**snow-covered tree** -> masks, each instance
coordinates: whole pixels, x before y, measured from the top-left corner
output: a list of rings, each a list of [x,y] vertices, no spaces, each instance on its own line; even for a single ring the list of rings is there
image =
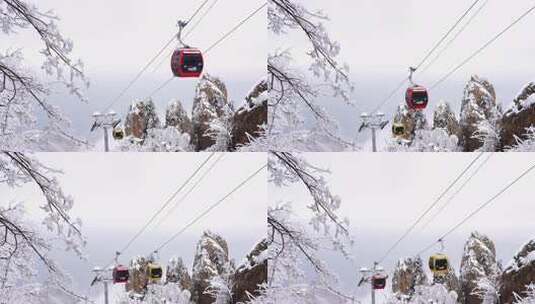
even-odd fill
[[[299,184],[307,188],[312,200],[308,206],[309,212],[309,225],[302,224],[304,217],[296,218],[292,210],[292,203],[278,204],[268,208],[268,242],[270,246],[270,256],[268,276],[268,283],[262,296],[258,297],[254,303],[302,303],[315,302],[318,296],[333,298],[340,302],[353,299],[340,290],[335,274],[331,272],[328,266],[320,257],[319,250],[330,250],[349,260],[351,259],[348,249],[352,242],[349,236],[347,219],[341,219],[337,213],[341,203],[341,199],[331,193],[323,175],[327,172],[310,164],[302,157],[290,153],[272,152],[269,158],[270,182],[277,186],[282,187],[294,184]],[[311,266],[317,276],[314,278],[305,278],[304,269]]]
[[[54,237],[50,237],[38,227],[27,219],[22,203],[0,202],[0,297],[3,303],[44,303],[47,297],[69,299],[70,303],[85,299],[69,289],[70,278],[50,256],[50,252],[58,241],[64,242],[65,251],[71,251],[76,255],[83,259],[82,251],[85,241],[80,230],[82,222],[78,219],[73,219],[69,214],[73,204],[73,199],[64,193],[56,179],[51,176],[57,172],[43,165],[36,160],[15,152],[3,152],[0,156],[0,182],[9,187],[17,187],[27,184],[35,184],[44,196],[45,201],[41,208],[46,214],[42,223]],[[43,281],[38,269],[42,264],[48,275]]]
[[[268,12],[268,29],[272,35],[279,36],[285,35],[295,31],[303,35],[310,47],[306,54],[295,54],[297,56],[306,57],[309,62],[308,71],[302,71],[292,66],[294,54],[286,50],[272,50],[268,57],[268,73],[270,88],[270,101],[269,105],[267,139],[273,147],[285,146],[281,151],[294,151],[341,150],[352,147],[352,143],[347,142],[338,136],[337,124],[317,100],[327,94],[340,98],[348,103],[353,86],[349,78],[349,69],[347,65],[341,64],[336,60],[340,50],[340,46],[337,42],[332,40],[323,24],[329,18],[320,11],[312,11],[296,0],[270,0]],[[313,124],[305,123],[310,116]]]
[[[535,302],[535,283],[528,286],[527,287],[527,291],[525,295],[521,296],[517,295],[516,299],[515,304],[534,304]]]
[[[81,101],[85,102],[82,89],[89,85],[83,70],[83,63],[70,57],[73,47],[73,42],[62,35],[56,24],[58,17],[51,11],[46,12],[39,9],[31,1],[23,0],[1,0],[0,5],[0,21],[2,34],[6,36],[15,35],[19,32],[27,29],[35,32],[43,44],[43,48],[39,52],[43,57],[41,68],[47,77],[43,77],[24,63],[23,53],[17,46],[1,44],[9,49],[0,50],[0,146],[1,150],[22,151],[30,150],[35,151],[71,150],[87,144],[74,136],[70,133],[70,122],[57,106],[53,105],[49,99],[54,83],[61,83],[67,90],[71,94]],[[39,115],[46,116],[45,122],[38,119]]]
[[[457,304],[458,294],[454,291],[449,291],[444,285],[440,284],[436,284],[434,285],[421,285],[415,287],[415,291],[413,295],[410,299],[404,298],[400,298],[393,296],[387,299],[387,304]]]

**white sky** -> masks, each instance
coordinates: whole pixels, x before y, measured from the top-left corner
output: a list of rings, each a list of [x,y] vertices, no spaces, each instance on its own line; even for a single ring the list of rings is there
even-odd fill
[[[325,258],[339,275],[348,291],[353,292],[356,285],[357,268],[370,265],[381,257],[386,251],[464,168],[477,155],[469,153],[428,154],[424,153],[379,153],[308,153],[304,156],[314,165],[331,170],[326,179],[333,193],[341,196],[342,206],[338,214],[349,219],[356,243],[353,251],[355,258],[355,265],[331,254],[325,254]],[[535,172],[532,172],[487,208],[446,239],[446,253],[450,255],[454,266],[458,271],[463,247],[470,233],[476,230],[490,236],[496,245],[498,257],[506,264],[523,244],[533,238],[535,206],[532,197],[533,184],[535,180]],[[390,271],[398,258],[414,255],[434,241],[517,176],[535,162],[535,154],[494,154],[489,161],[443,212],[443,216],[437,217],[423,232],[419,229],[403,242],[385,262],[385,268]],[[294,201],[296,215],[308,214],[304,207],[311,200],[302,187],[278,188],[269,185],[270,204],[279,201]],[[438,246],[423,256],[424,261],[433,250],[440,250]],[[366,294],[367,290],[359,290],[360,295]],[[428,216],[422,223],[427,222]]]
[[[38,0],[35,5],[44,10],[52,9],[61,19],[58,23],[62,33],[74,41],[74,58],[80,58],[84,61],[87,73],[92,83],[87,95],[90,99],[90,105],[81,104],[71,96],[60,94],[51,96],[55,104],[61,105],[74,122],[74,126],[80,134],[86,135],[89,124],[90,114],[108,104],[177,31],[176,20],[189,18],[202,1],[198,0],[161,0],[156,2],[143,0],[103,0],[81,1],[57,0]],[[205,72],[221,77],[227,84],[231,98],[240,105],[247,93],[258,80],[266,74],[267,35],[266,30],[266,9],[256,15],[225,41],[208,54],[205,64]],[[264,0],[234,0],[232,1],[218,1],[213,8],[186,41],[191,45],[204,49],[216,41],[262,4]],[[151,66],[147,72],[114,109],[119,113],[124,114],[133,97],[144,97],[172,76],[168,57],[156,73]],[[183,103],[187,111],[191,111],[191,105],[197,80],[176,80],[154,97],[160,111],[164,111],[164,107],[171,98],[179,98]],[[8,46],[12,48],[23,48],[29,65],[39,66],[43,59],[38,52],[42,47],[36,34],[24,31],[17,35],[10,36]],[[171,49],[162,56],[168,56]],[[211,0],[205,8],[215,0]]]
[[[132,153],[128,154],[80,153],[45,153],[36,155],[42,163],[65,172],[58,178],[65,192],[73,196],[76,204],[70,214],[83,220],[82,230],[88,241],[86,251],[90,260],[87,264],[69,255],[57,254],[65,269],[72,274],[83,289],[91,278],[89,272],[95,264],[106,264],[112,259],[116,250],[120,250],[126,243],[164,203],[167,199],[209,154],[205,153]],[[181,256],[187,265],[191,265],[196,244],[204,230],[208,229],[221,235],[228,241],[231,257],[239,262],[261,238],[265,237],[267,192],[265,169],[247,184],[173,242],[160,253],[161,262],[165,263],[173,255]],[[126,264],[133,255],[148,254],[191,220],[230,191],[248,176],[265,164],[266,158],[264,153],[225,154],[222,159],[191,194],[161,226],[149,228],[124,254],[122,262]],[[37,207],[44,201],[36,187],[28,186],[15,190],[2,186],[0,190],[3,203],[14,201],[25,201],[30,217],[40,222],[44,213]],[[215,160],[217,154],[208,164]]]
[[[323,100],[326,107],[340,122],[343,134],[351,138],[355,136],[359,111],[369,111],[390,93],[403,78],[407,76],[409,66],[417,64],[438,40],[442,37],[473,1],[458,0],[444,1],[411,0],[403,1],[381,0],[363,0],[353,1],[335,0],[331,1],[307,0],[302,2],[308,9],[324,11],[331,19],[324,22],[331,38],[339,42],[341,47],[339,61],[348,63],[356,89],[353,97],[358,107],[357,109],[341,105],[330,98]],[[500,102],[507,106],[525,83],[535,80],[535,62],[532,55],[535,51],[535,37],[532,32],[535,25],[535,14],[531,14],[470,63],[435,90],[430,92],[431,101],[428,115],[432,115],[432,110],[441,99],[448,100],[458,111],[464,87],[473,73],[487,78],[495,85]],[[506,1],[490,0],[486,7],[457,40],[450,47],[427,73],[415,76],[415,80],[423,85],[429,86],[466,58],[533,5],[533,1],[527,0]],[[275,47],[291,48],[297,54],[302,54],[309,46],[304,36],[300,33],[287,36],[271,37]],[[390,114],[399,103],[404,102],[402,89],[382,111]],[[304,55],[294,57],[298,64],[306,64]]]

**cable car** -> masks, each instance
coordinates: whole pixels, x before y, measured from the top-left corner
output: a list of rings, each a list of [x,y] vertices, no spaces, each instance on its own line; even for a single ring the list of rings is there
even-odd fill
[[[426,108],[429,100],[429,96],[426,88],[422,86],[417,85],[413,85],[407,89],[405,99],[406,97],[406,102],[409,109],[414,110],[422,110]]]
[[[443,254],[435,254],[429,258],[429,267],[431,271],[432,271],[434,275],[443,276],[447,275],[449,271],[449,261],[447,256]]]
[[[203,56],[201,51],[195,48],[185,47],[184,48],[180,48],[174,51],[171,60],[171,66],[173,74],[177,77],[184,78],[199,78],[203,70],[204,64]]]
[[[114,267],[112,275],[113,279],[113,283],[116,284],[120,283],[124,283],[128,282],[129,276],[129,270],[126,266],[120,265],[116,265],[118,266]]]
[[[163,271],[162,267],[158,264],[154,263],[149,263],[147,267],[147,275],[150,281],[153,283],[159,282],[163,275]]]
[[[125,135],[125,133],[123,129],[121,127],[117,126],[114,129],[113,127],[112,135],[115,140],[120,140],[124,139]]]
[[[374,290],[381,290],[385,288],[386,286],[387,276],[383,274],[374,274],[376,275],[372,276],[372,286]]]
[[[394,136],[399,137],[404,135],[405,133],[405,126],[401,123],[393,123],[392,128],[392,132]]]

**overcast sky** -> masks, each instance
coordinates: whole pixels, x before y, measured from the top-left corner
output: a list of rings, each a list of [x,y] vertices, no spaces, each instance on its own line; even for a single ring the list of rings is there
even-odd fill
[[[377,154],[365,153],[309,153],[304,156],[314,165],[331,170],[326,179],[333,193],[341,197],[342,205],[339,214],[350,219],[352,233],[356,242],[354,249],[355,264],[345,261],[339,255],[325,254],[325,258],[342,280],[344,286],[349,293],[355,292],[360,296],[367,296],[367,288],[356,290],[357,270],[364,266],[368,267],[382,256],[386,251],[433,201],[460,173],[477,155],[469,153],[462,154],[388,153]],[[498,258],[507,264],[522,245],[535,237],[533,216],[535,209],[532,190],[535,179],[535,171],[516,183],[511,189],[445,240],[445,251],[450,257],[454,267],[458,271],[464,244],[472,231],[478,231],[488,235],[496,244]],[[436,219],[422,231],[420,226],[426,223],[430,217],[423,220],[421,225],[387,258],[383,266],[390,272],[399,258],[414,255],[434,241],[474,210],[530,166],[535,164],[535,154],[494,154],[487,163]],[[296,215],[309,214],[304,207],[311,200],[302,187],[277,188],[270,185],[270,204],[279,201],[293,201]],[[425,263],[429,254],[441,249],[437,246],[423,256]],[[483,156],[472,169],[476,168],[487,156]],[[446,196],[446,201],[456,189]],[[436,208],[429,215],[435,214]]]
[[[161,0],[156,2],[140,0],[104,0],[82,1],[58,0],[39,0],[34,3],[41,9],[46,11],[52,9],[61,18],[58,22],[61,32],[74,41],[74,58],[80,58],[84,61],[87,74],[92,82],[87,94],[91,102],[87,105],[80,104],[73,97],[55,93],[51,98],[54,104],[60,105],[73,121],[75,129],[79,134],[86,135],[89,127],[90,114],[108,104],[177,31],[176,22],[190,17],[200,4],[202,0]],[[205,72],[221,77],[228,87],[230,96],[239,105],[247,93],[258,80],[266,75],[266,57],[267,47],[266,24],[266,11],[264,8],[224,42],[210,52],[205,61]],[[193,46],[205,49],[215,42],[252,12],[263,4],[264,0],[233,0],[232,2],[218,1],[206,17],[185,41]],[[170,58],[165,58],[161,68],[156,71],[151,67],[148,71],[114,108],[116,112],[124,114],[133,98],[144,97],[172,76],[169,65]],[[175,80],[158,94],[153,97],[161,112],[171,98],[177,98],[182,101],[186,110],[190,112],[195,87],[197,80]],[[43,47],[35,33],[28,31],[23,31],[18,35],[9,36],[9,48],[23,48],[28,64],[39,67],[42,59],[38,51]],[[217,0],[210,0],[206,7]],[[167,57],[172,48],[163,55]]]
[[[332,39],[340,42],[341,50],[339,61],[348,63],[356,89],[353,98],[359,108],[348,107],[325,97],[324,104],[340,122],[343,134],[350,139],[355,136],[359,111],[369,111],[389,94],[408,73],[408,67],[417,64],[432,47],[448,30],[473,2],[464,0],[438,1],[414,0],[401,1],[383,0],[334,1],[311,0],[301,1],[309,10],[321,10],[331,18],[324,23]],[[499,101],[507,106],[525,84],[535,80],[535,62],[532,57],[535,52],[535,37],[532,32],[535,25],[535,14],[531,14],[480,55],[436,89],[430,92],[430,115],[439,101],[443,99],[451,103],[456,111],[459,109],[464,87],[473,73],[487,78],[495,85]],[[505,1],[490,0],[487,5],[436,63],[425,74],[415,75],[415,81],[426,86],[431,85],[535,4],[530,0]],[[273,39],[275,47],[291,48],[298,55],[310,46],[301,32]],[[382,111],[390,114],[403,99],[402,89]],[[293,56],[298,64],[304,64],[305,55]],[[481,0],[477,7],[485,1]]]
[[[134,153],[128,154],[66,153],[37,154],[37,158],[47,165],[64,171],[59,180],[65,192],[72,195],[75,201],[71,216],[82,218],[83,224],[82,230],[88,241],[86,252],[90,261],[85,263],[69,255],[57,254],[59,261],[67,271],[73,275],[78,285],[84,292],[91,277],[90,270],[95,266],[107,263],[148,220],[209,154],[205,153]],[[227,240],[231,256],[239,263],[258,241],[265,236],[267,195],[266,174],[264,170],[236,193],[160,252],[161,263],[166,263],[171,256],[180,256],[191,269],[196,244],[203,232],[208,229],[221,235]],[[246,178],[265,164],[265,155],[258,153],[240,153],[225,155],[186,200],[159,226],[153,225],[124,254],[121,262],[126,264],[132,256],[148,254],[186,224],[226,194]],[[31,219],[41,221],[44,213],[37,208],[44,200],[36,187],[27,186],[17,190],[1,187],[0,193],[3,203],[11,201],[25,201]],[[216,159],[216,155],[203,170]],[[180,193],[175,202],[181,197]]]

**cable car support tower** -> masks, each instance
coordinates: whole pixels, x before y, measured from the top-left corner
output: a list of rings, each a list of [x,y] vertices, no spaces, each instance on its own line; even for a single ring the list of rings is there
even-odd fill
[[[385,114],[381,112],[377,112],[371,116],[367,113],[362,113],[361,115],[362,123],[358,131],[361,132],[365,129],[370,129],[372,133],[372,148],[373,152],[377,152],[377,145],[376,140],[377,142],[376,136],[377,130],[381,130],[385,128],[389,121],[385,119]]]
[[[118,126],[121,121],[120,119],[116,118],[117,114],[115,111],[110,111],[104,114],[99,112],[96,112],[93,114],[94,122],[91,128],[91,133],[97,129],[102,128],[104,132],[104,144],[105,152],[109,152],[109,129],[113,129]]]

